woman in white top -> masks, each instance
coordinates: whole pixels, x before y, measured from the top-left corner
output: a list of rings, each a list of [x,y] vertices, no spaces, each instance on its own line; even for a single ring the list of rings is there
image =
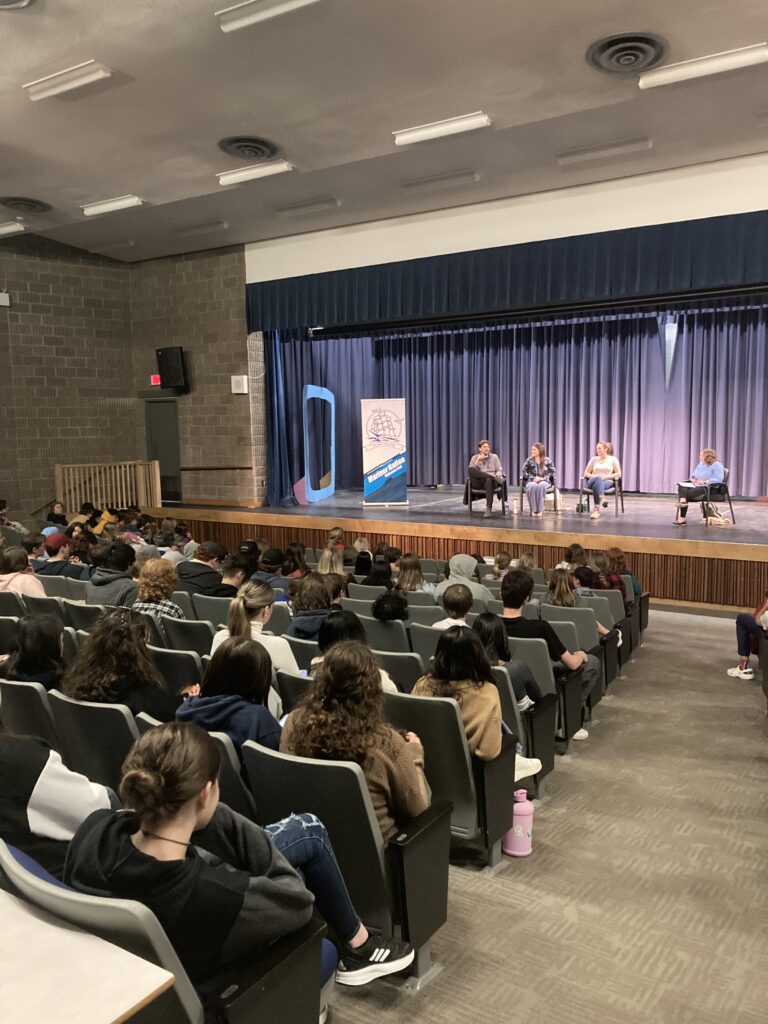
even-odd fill
[[[591,458],[583,474],[588,489],[592,491],[594,502],[594,508],[590,518],[600,518],[600,507],[607,508],[608,503],[603,495],[608,487],[622,476],[622,472],[619,460],[613,456],[613,447],[610,442],[599,441],[596,446],[596,455]]]
[[[249,637],[263,646],[269,654],[275,671],[282,671],[300,675],[300,670],[287,639],[280,636],[264,635],[263,630],[267,627],[276,593],[270,585],[261,582],[249,581],[242,585],[230,605],[226,628],[218,631],[214,637],[211,649],[211,655],[229,636],[240,636]]]

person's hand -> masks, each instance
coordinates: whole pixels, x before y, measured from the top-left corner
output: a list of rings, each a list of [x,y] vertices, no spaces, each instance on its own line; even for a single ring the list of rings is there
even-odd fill
[[[533,482],[536,483],[544,482],[544,478],[540,476],[535,476]]]
[[[200,696],[200,684],[195,684],[188,686],[182,688],[178,693],[185,699],[191,697]]]
[[[422,745],[421,741],[418,735],[411,731],[406,731],[404,739],[405,738],[406,742],[411,743],[416,743]]]

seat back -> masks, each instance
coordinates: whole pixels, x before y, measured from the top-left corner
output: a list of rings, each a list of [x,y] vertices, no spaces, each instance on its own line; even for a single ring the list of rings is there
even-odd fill
[[[579,650],[590,651],[599,645],[599,637],[597,629],[597,620],[593,609],[585,607],[561,607],[542,603],[541,608],[542,618],[554,624],[558,622],[572,622],[575,627]]]
[[[195,685],[202,682],[203,670],[200,656],[196,651],[182,650],[172,650],[148,645],[148,650],[165,683],[167,689],[176,696],[183,687]]]
[[[621,579],[624,585],[626,596],[628,601],[634,600],[636,595],[635,594],[632,578],[632,576],[627,574],[621,574]]]
[[[418,653],[406,653],[374,650],[377,660],[381,666],[390,676],[401,692],[410,693],[418,679],[424,675],[424,664],[421,657]]]
[[[416,606],[435,607],[435,598],[434,593],[422,591],[410,591],[403,593],[409,606],[409,607]]]
[[[276,672],[277,689],[281,699],[284,713],[288,713],[295,708],[309,691],[313,684],[312,677],[297,675],[280,670]]]
[[[377,650],[405,653],[410,652],[410,646],[406,629],[405,623],[399,620],[383,622],[366,616],[360,616],[360,620],[364,628],[369,646]]]
[[[423,697],[406,694],[384,693],[384,716],[393,729],[414,731],[422,741],[425,757],[425,772],[434,800],[449,800],[453,805],[451,820],[451,834],[458,839],[471,840],[477,836],[479,829],[477,795],[466,736],[457,701],[449,698]]]
[[[547,581],[543,568],[535,567],[529,570],[529,572],[533,579],[535,585],[547,586]]]
[[[151,1005],[147,1020],[155,1022],[166,1021],[170,1024],[203,1024],[203,1010],[196,993],[169,940],[153,913],[141,903],[82,894],[69,888],[42,880],[18,863],[5,843],[0,839],[0,868],[23,898],[33,905],[72,925],[76,926],[171,972],[175,980],[173,986]]]
[[[580,649],[576,627],[574,621],[562,620],[552,620],[551,624],[558,636],[568,651],[574,653]]]
[[[428,666],[430,659],[434,656],[436,648],[443,631],[414,621],[410,627],[411,644],[414,652],[420,655],[425,666]],[[442,618],[446,617],[443,611]]]
[[[499,692],[503,722],[510,728],[520,741],[524,740],[525,732],[509,674],[505,666],[492,666],[493,678]]]
[[[493,563],[482,562],[484,563],[478,563],[476,571],[482,583],[485,583],[485,576],[491,576],[494,572],[495,567]]]
[[[504,606],[502,601],[494,599],[487,602],[487,611],[494,614],[501,616],[503,613]]]
[[[604,596],[608,601],[615,622],[619,622],[624,618],[626,613],[623,599],[620,591],[615,589],[607,589],[601,592],[601,596]]]
[[[207,620],[215,626],[226,625],[231,599],[226,597],[218,597],[195,594],[191,596],[194,613],[186,617],[190,619]]]
[[[382,594],[387,592],[387,588],[383,586],[367,586],[362,584],[350,583],[348,587],[349,597],[355,600],[362,600],[373,601]]]
[[[431,574],[438,574],[440,570],[437,560],[429,558],[421,558],[422,575]]]
[[[214,628],[210,620],[181,620],[162,615],[160,621],[167,640],[168,647],[174,650],[194,651],[201,656],[210,654],[214,635]]]
[[[290,625],[292,618],[287,602],[281,601],[273,603],[270,616],[266,626],[269,632],[277,636],[282,636]]]
[[[7,617],[14,617],[19,618],[24,616],[27,612],[26,606],[20,596],[14,592],[10,591],[4,591],[0,593],[0,616]]]
[[[192,602],[191,594],[185,591],[174,591],[171,595],[171,600],[180,607],[186,618],[193,619],[197,618]]]
[[[4,729],[13,735],[27,735],[41,737],[53,748],[63,754],[62,742],[54,721],[47,692],[41,683],[4,680],[0,680],[0,691],[2,720]]]
[[[262,825],[279,821],[296,811],[314,813],[325,825],[355,909],[366,923],[391,934],[392,918],[385,862],[385,844],[373,809],[362,769],[355,763],[302,758],[273,751],[249,740],[242,745],[241,753],[249,784],[255,798],[258,820]]]
[[[529,668],[542,693],[557,694],[552,666],[546,641],[538,638],[516,638],[510,637],[509,641],[512,657],[523,661]]]
[[[0,616],[0,654],[7,654],[11,653],[15,650],[20,620],[18,616]]]
[[[431,606],[409,605],[409,626],[415,623],[428,626],[445,618],[446,614],[442,606],[435,605],[434,602]]]
[[[316,641],[306,640],[289,636],[285,637],[289,644],[300,669],[309,670],[312,661],[315,657],[319,657],[321,652]]]
[[[41,574],[36,577],[40,582],[47,596],[66,598],[74,598],[75,596],[69,586],[69,579],[65,576],[58,576]]]
[[[163,723],[144,712],[140,712],[135,718],[136,725],[140,736]]]
[[[87,605],[72,600],[62,599],[62,607],[65,611],[67,623],[76,630],[90,631],[94,624],[106,611],[106,606],[93,604]]]
[[[241,774],[241,762],[234,745],[229,735],[219,732],[208,733],[219,749],[221,756],[221,768],[219,777],[220,795],[221,800],[232,810],[242,815],[252,821],[256,821],[256,809],[253,794],[243,781]]]
[[[75,579],[69,577],[63,578],[66,582],[68,589],[68,595],[56,595],[59,596],[64,596],[70,599],[84,602],[85,600],[88,581]]]
[[[148,638],[147,642],[155,646],[160,647],[166,646],[166,638],[161,628],[158,617],[154,613],[138,612],[145,624]]]
[[[77,656],[79,649],[79,643],[76,631],[70,626],[66,626],[62,633],[62,659],[67,666],[71,665]]]
[[[360,600],[352,598],[341,597],[341,607],[345,610],[352,612],[359,616],[365,616],[370,617],[372,609],[373,600]]]
[[[606,597],[578,595],[578,606],[590,608],[594,611],[597,622],[609,629],[613,627],[616,621],[613,614],[610,604]]]
[[[108,786],[117,792],[120,784],[122,763],[139,734],[133,715],[127,707],[117,704],[101,704],[75,700],[52,690],[49,695],[53,718],[64,747],[64,756],[69,768],[84,775],[93,782]]]

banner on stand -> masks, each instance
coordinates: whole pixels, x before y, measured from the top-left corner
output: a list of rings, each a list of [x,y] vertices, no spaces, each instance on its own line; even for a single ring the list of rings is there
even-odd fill
[[[405,404],[405,398],[361,399],[361,411],[364,487],[364,504],[408,504],[407,493],[407,458]]]

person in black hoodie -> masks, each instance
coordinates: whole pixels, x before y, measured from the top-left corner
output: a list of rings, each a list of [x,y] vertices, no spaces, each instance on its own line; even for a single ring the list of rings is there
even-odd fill
[[[62,688],[65,695],[83,701],[126,705],[134,714],[144,712],[161,721],[171,722],[181,701],[166,690],[162,677],[152,661],[146,646],[146,627],[139,615],[126,608],[116,608],[105,613],[93,626],[90,634],[81,646],[77,656],[64,675]]]
[[[179,577],[178,590],[208,596],[232,597],[232,587],[223,583],[220,570],[222,561],[226,556],[226,551],[213,541],[206,541],[197,548],[194,559],[178,562],[177,571]]]
[[[284,635],[309,640],[316,640],[322,623],[331,611],[331,600],[322,575],[314,572],[305,576],[303,580],[297,581],[299,586],[294,605],[294,616]]]
[[[218,778],[221,760],[218,747],[205,731],[194,725],[175,723],[154,728],[138,738],[124,762],[120,795],[129,812],[96,811],[83,822],[70,843],[64,869],[64,881],[82,893],[139,900],[156,914],[193,983],[201,987],[225,965],[253,954],[269,942],[302,927],[311,917],[314,900],[342,945],[338,982],[356,985],[405,969],[413,960],[413,949],[402,942],[386,941],[365,927],[353,908],[324,826],[311,814],[293,815],[264,830],[219,803]],[[295,868],[300,868],[307,883],[303,882]]]
[[[16,642],[16,649],[2,667],[2,676],[9,680],[24,682],[38,682],[48,689],[60,689],[65,667],[62,657],[62,624],[56,617],[46,614],[26,615],[20,619]]]

